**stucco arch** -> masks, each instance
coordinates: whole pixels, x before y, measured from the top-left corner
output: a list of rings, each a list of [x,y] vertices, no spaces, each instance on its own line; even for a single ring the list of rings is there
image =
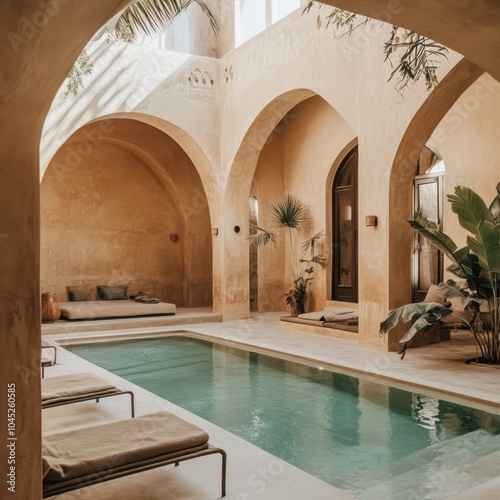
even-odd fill
[[[243,316],[248,314],[248,243],[246,239],[248,232],[248,199],[259,158],[265,148],[286,131],[286,136],[301,120],[291,116],[289,112],[294,109],[304,108],[306,101],[310,103],[315,99],[319,99],[316,104],[323,108],[329,108],[338,121],[343,123],[345,129],[340,139],[342,146],[336,146],[334,154],[355,136],[355,132],[345,120],[331,105],[326,99],[309,89],[299,88],[279,95],[266,105],[256,117],[246,132],[235,155],[228,178],[224,201],[224,233],[225,237],[224,264],[225,273],[223,279],[225,306],[225,315]],[[322,178],[326,179],[332,164],[333,155],[327,158],[316,159],[325,165],[310,167],[314,170],[319,169],[325,174]],[[277,302],[284,308],[282,299],[276,300],[276,296],[282,296],[282,292],[277,289],[277,285],[268,284],[274,289],[268,307],[275,307]],[[324,207],[322,199],[320,220],[315,221],[319,228],[323,228],[325,223],[323,213]],[[324,303],[323,278],[316,281],[322,290],[320,302]],[[317,108],[313,106],[307,113],[314,113]],[[241,227],[241,232],[235,232],[235,226]],[[236,284],[236,290],[231,290]]]
[[[411,218],[413,180],[415,173],[415,166],[422,150],[436,127],[464,91],[468,88],[483,74],[483,70],[466,59],[462,59],[439,84],[422,105],[411,121],[405,132],[394,159],[391,171],[389,195],[390,199],[389,254],[389,307],[392,308],[409,301],[411,296],[411,263],[412,231],[403,221]]]
[[[217,224],[221,213],[221,187],[214,172],[214,167],[203,149],[190,134],[180,127],[159,117],[142,113],[132,113],[115,113],[101,116],[90,121],[78,129],[78,131],[91,124],[97,124],[97,132],[98,136],[95,140],[100,141],[112,138],[112,120],[132,120],[154,128],[160,131],[175,141],[190,159],[199,175],[208,201],[212,224]],[[45,165],[41,165],[41,178],[42,178],[49,163],[48,161]],[[65,143],[67,143],[76,132],[67,137]]]
[[[60,300],[65,300],[67,284],[72,283],[93,294],[95,290],[95,278],[102,282],[118,281],[129,285],[129,291],[146,290],[164,301],[174,302],[181,307],[200,307],[212,305],[212,262],[209,205],[198,171],[180,145],[158,128],[130,118],[110,118],[94,121],[76,131],[60,148],[46,170],[41,186],[42,217],[41,276],[42,287],[58,292]],[[74,235],[69,240],[61,236],[66,231]],[[176,235],[173,243],[168,234]]]

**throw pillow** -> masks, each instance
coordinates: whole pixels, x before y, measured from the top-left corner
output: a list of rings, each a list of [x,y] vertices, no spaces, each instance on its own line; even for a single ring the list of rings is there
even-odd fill
[[[91,294],[85,291],[79,289],[75,287],[67,287],[69,301],[91,301],[92,299]]]
[[[97,296],[98,300],[124,300],[128,299],[127,295],[128,285],[108,286],[101,285],[97,287]]]

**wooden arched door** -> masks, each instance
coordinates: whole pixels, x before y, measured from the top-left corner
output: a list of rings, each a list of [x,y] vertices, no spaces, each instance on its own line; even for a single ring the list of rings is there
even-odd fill
[[[332,197],[333,203],[333,229],[332,254],[333,258],[332,265],[332,299],[338,301],[357,302],[358,298],[357,245],[358,222],[357,211],[357,181],[358,159],[358,149],[356,145],[346,156],[340,165],[334,180]]]

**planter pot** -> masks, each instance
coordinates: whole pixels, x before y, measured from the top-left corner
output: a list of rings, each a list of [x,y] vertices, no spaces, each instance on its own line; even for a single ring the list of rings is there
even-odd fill
[[[41,307],[42,313],[42,322],[45,323],[55,322],[59,319],[61,314],[60,307],[58,300],[57,294],[53,292],[42,293]]]

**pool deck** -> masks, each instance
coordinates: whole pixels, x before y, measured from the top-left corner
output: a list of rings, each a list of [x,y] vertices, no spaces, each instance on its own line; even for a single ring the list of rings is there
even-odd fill
[[[475,356],[475,348],[469,333],[452,333],[452,340],[408,351],[404,362],[397,354],[361,347],[354,341],[279,328],[279,318],[283,313],[252,314],[251,319],[223,322],[209,311],[182,311],[174,322],[157,324],[153,321],[146,326],[133,320],[101,325],[102,331],[94,322],[43,325],[44,339],[61,343],[152,336],[181,331],[187,334],[246,348],[251,348],[292,358],[297,357],[307,363],[330,367],[368,379],[399,387],[416,389],[429,394],[466,404],[500,414],[499,367],[465,365],[464,360]],[[141,415],[162,410],[168,410],[205,429],[214,445],[225,449],[228,455],[228,469],[227,500],[262,500],[349,499],[354,497],[317,479],[218,427],[82,359],[63,349],[59,349],[57,365],[45,369],[45,377],[74,372],[91,371],[125,389],[133,389],[136,395],[136,414]],[[142,498],[149,500],[206,500],[219,498],[220,457],[216,455],[185,462],[176,468],[169,466],[57,496],[58,500],[78,499],[123,500]],[[43,432],[48,433],[93,425],[129,417],[127,397],[113,397],[98,403],[88,402],[43,410]],[[497,499],[500,482],[498,477],[452,498]]]

